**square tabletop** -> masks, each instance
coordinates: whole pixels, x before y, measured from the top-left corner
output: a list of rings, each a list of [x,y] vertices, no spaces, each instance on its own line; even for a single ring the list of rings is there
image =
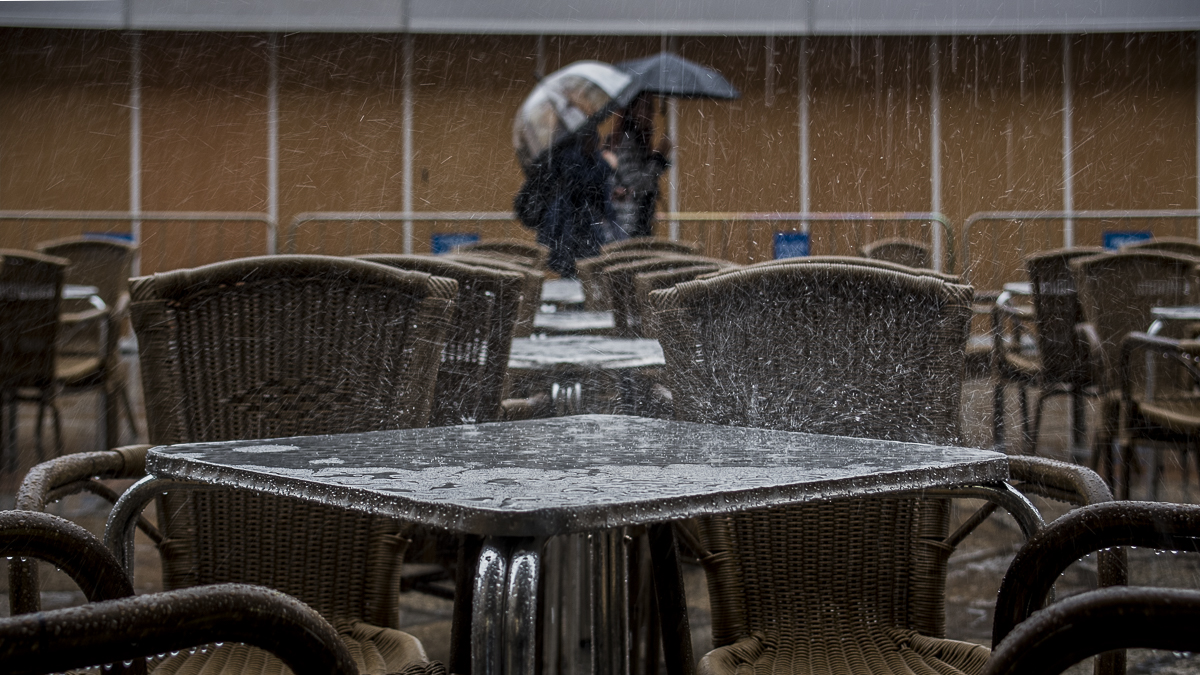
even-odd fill
[[[151,449],[146,462],[149,475],[276,493],[474,534],[543,537],[807,501],[1003,481],[1009,474],[1005,455],[987,450],[682,422],[629,416],[587,415],[551,419],[268,440],[182,444]]]

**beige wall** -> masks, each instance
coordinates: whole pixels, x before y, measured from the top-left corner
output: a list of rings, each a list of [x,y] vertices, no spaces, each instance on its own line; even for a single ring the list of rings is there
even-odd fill
[[[0,39],[0,209],[127,209],[130,191],[130,38],[115,32],[3,28]],[[268,210],[268,91],[271,37],[258,34],[148,32],[142,35],[142,210]],[[278,36],[278,209],[282,234],[296,213],[323,210],[402,210],[403,198],[404,37],[390,34],[295,34]],[[1063,207],[1063,39],[1060,35],[939,37],[941,209],[958,227],[975,211],[1056,210]],[[1081,209],[1196,208],[1196,39],[1192,33],[1072,36],[1074,206]],[[932,205],[930,37],[816,37],[808,39],[811,210],[818,211],[929,211]],[[417,35],[413,37],[413,209],[420,211],[506,211],[522,178],[511,148],[511,116],[535,82],[539,39],[532,36]],[[745,95],[738,102],[680,101],[678,139],[679,202],[681,211],[800,211],[800,38],[692,37],[672,39],[674,50],[724,73]],[[224,226],[145,223],[143,272],[262,252],[263,229],[243,222]],[[984,288],[1019,277],[1022,254],[1062,244],[1061,222],[982,224],[970,233],[971,279]],[[683,237],[703,242],[709,254],[745,261],[770,258],[775,225],[742,223],[683,224]],[[542,52],[547,72],[584,57],[613,62],[658,51],[660,38],[546,36]],[[301,251],[340,253],[401,249],[400,224],[307,228],[298,243]],[[873,238],[898,234],[929,238],[928,226],[813,223],[813,253],[849,253]],[[100,225],[0,223],[0,246],[26,247],[49,236],[106,229]],[[414,250],[427,252],[432,233],[461,230],[533,238],[517,224],[416,223]],[[1103,229],[1138,229],[1144,225],[1077,222],[1075,243],[1096,244]],[[1149,223],[1158,234],[1196,235],[1196,222]]]

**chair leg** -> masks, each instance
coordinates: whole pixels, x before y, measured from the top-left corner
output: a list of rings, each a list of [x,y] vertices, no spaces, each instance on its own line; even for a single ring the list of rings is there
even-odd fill
[[[45,412],[47,403],[44,392],[38,402],[38,408],[35,429],[35,447],[39,463],[45,461],[43,446],[43,431]]]
[[[1031,455],[1037,455],[1037,446],[1045,403],[1047,399],[1057,392],[1043,390],[1039,394],[1035,404],[1033,421],[1031,430],[1027,434],[1029,442],[1026,454]]]
[[[14,393],[6,390],[0,390],[0,460],[6,457],[7,469],[11,472],[15,472],[17,468],[17,440],[15,418],[15,410],[16,402]]]
[[[1077,392],[1073,391],[1069,394],[1071,402],[1072,429],[1071,452],[1072,459],[1081,464],[1083,463],[1083,457],[1077,455],[1077,448],[1086,448],[1086,409],[1084,405],[1084,397]]]
[[[126,420],[133,436],[135,443],[140,441],[142,436],[136,422],[133,409],[130,398],[128,394],[127,387],[122,386],[117,389],[117,393],[121,406],[125,412]],[[119,444],[119,430],[117,436],[118,440],[117,444],[109,447],[117,447]]]
[[[64,451],[64,447],[62,434],[61,415],[55,399],[51,399],[49,403],[53,418],[53,422],[55,437],[55,450],[56,456],[61,456]]]
[[[1005,383],[998,380],[994,387],[993,402],[993,449],[1000,452],[1005,452],[1005,416],[1004,393]]]
[[[1030,418],[1028,400],[1028,387],[1025,383],[1018,384],[1018,396],[1021,418],[1022,444],[1022,451],[1026,454],[1033,454],[1034,447],[1031,441]]]

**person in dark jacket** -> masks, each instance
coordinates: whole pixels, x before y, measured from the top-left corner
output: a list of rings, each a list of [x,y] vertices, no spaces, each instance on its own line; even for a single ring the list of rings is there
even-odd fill
[[[596,256],[602,245],[623,236],[615,229],[609,199],[613,167],[599,153],[595,126],[586,129],[556,145],[526,169],[526,180],[514,200],[514,211],[523,225],[537,232],[537,241],[550,250],[548,265],[563,277],[575,277],[575,259]]]
[[[655,147],[653,123],[654,108],[652,95],[641,93],[624,109],[618,112],[608,145],[616,160],[611,201],[616,223],[631,237],[652,236],[661,174],[670,165],[667,158],[671,150],[671,140],[664,135]]]

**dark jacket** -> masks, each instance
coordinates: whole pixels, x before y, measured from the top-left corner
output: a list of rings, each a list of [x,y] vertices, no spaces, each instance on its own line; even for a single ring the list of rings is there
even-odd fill
[[[526,170],[527,179],[514,199],[514,211],[524,226],[537,231],[537,242],[549,248],[549,267],[564,277],[575,277],[575,259],[596,256],[605,240],[604,224],[611,219],[608,194],[612,169],[594,153],[585,151],[580,140],[553,148]]]

